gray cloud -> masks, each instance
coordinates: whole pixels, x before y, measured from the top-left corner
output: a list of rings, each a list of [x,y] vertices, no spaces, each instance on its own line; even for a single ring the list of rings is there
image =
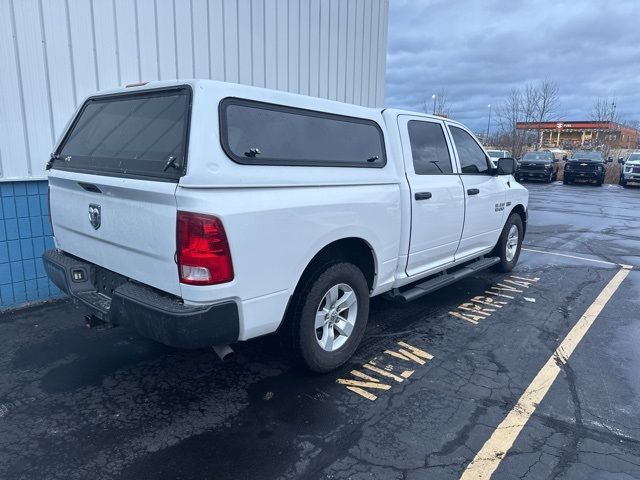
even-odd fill
[[[588,118],[595,97],[616,96],[619,111],[626,120],[640,120],[640,29],[637,24],[640,13],[640,2],[636,0],[618,0],[611,2],[588,0],[506,0],[464,1],[434,0],[430,1],[390,0],[390,9],[385,106],[421,111],[424,100],[438,90],[446,89],[454,117],[475,130],[485,130],[489,103],[496,107],[511,89],[545,79],[555,81],[560,88],[562,118],[572,120]]]

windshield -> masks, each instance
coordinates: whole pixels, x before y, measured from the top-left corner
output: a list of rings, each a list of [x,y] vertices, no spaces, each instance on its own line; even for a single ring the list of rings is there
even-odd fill
[[[640,161],[640,153],[637,153],[629,155],[627,161]]]
[[[544,160],[551,161],[553,158],[552,154],[544,152],[528,152],[530,153],[527,153],[523,156],[523,160]]]
[[[603,161],[603,158],[600,153],[594,152],[582,152],[578,151],[580,152],[576,152],[571,156],[571,160],[582,160],[599,161]]]
[[[149,177],[175,181],[183,174],[185,163],[190,91],[187,86],[176,88],[91,98],[85,103],[59,149],[51,168],[109,175],[144,178]]]

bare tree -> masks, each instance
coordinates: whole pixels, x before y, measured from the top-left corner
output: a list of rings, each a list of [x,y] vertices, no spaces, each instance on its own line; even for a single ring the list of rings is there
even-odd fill
[[[521,113],[521,121],[529,123],[537,121],[537,113],[539,101],[539,93],[537,88],[532,84],[530,83],[525,85],[522,96]],[[530,135],[531,131],[527,129],[521,131],[523,138],[523,144],[530,139]]]
[[[536,120],[538,124],[538,148],[542,148],[542,132],[541,123],[555,119],[559,111],[560,102],[559,99],[559,89],[557,83],[545,80],[539,83],[535,89],[536,94],[535,113]]]
[[[522,92],[517,89],[512,89],[504,101],[498,105],[497,111],[498,123],[500,127],[502,142],[508,144],[511,152],[517,159],[521,156],[523,143],[522,140],[523,136],[521,132],[517,130],[516,125],[521,118],[522,100]]]
[[[441,89],[435,93],[435,109],[434,106],[434,99],[430,97],[425,98],[423,102],[423,111],[429,114],[433,113],[449,118],[451,117],[451,106],[448,100],[448,93],[445,89]]]
[[[550,108],[556,109],[557,101],[550,98],[543,99],[543,89],[533,84],[526,84],[523,89],[512,89],[498,109],[498,117],[501,130],[500,136],[502,143],[509,146],[513,155],[520,158],[526,145],[531,142],[535,143],[539,140],[531,139],[532,133],[530,129],[516,129],[517,122],[539,122],[541,116],[544,120],[551,115]],[[544,94],[549,98],[549,91]],[[545,111],[541,115],[542,107]]]
[[[532,122],[536,120],[536,114],[538,106],[539,98],[538,100],[539,95],[538,91],[533,84],[525,84],[524,91],[522,97],[522,120],[526,122]]]
[[[617,104],[616,97],[597,97],[593,103],[591,113],[591,119],[597,121],[605,121],[617,123],[621,123],[622,119],[620,113],[617,109]]]
[[[625,123],[631,128],[633,128],[637,130],[640,129],[640,120],[629,120]]]
[[[610,122],[613,124],[620,124],[625,123],[622,115],[617,109],[617,100],[614,95],[613,97],[599,97],[594,99],[591,112],[591,119],[600,122]],[[610,129],[608,132],[596,131],[596,137],[595,141],[600,147],[603,155],[608,156],[611,152],[612,146],[616,139],[615,129],[617,130],[614,125],[610,125]]]

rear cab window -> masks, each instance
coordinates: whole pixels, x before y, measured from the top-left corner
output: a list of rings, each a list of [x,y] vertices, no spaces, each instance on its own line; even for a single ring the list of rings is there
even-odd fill
[[[453,172],[451,158],[443,130],[440,124],[426,121],[410,120],[407,125],[412,155],[414,170],[417,175],[431,175],[450,174]]]
[[[360,167],[381,168],[386,164],[385,150],[382,131],[378,124],[371,120],[234,98],[226,98],[220,104],[221,143],[226,153],[233,161],[243,164],[266,165]]]
[[[192,95],[190,86],[176,87],[94,97],[87,100],[76,117],[56,152],[57,157],[52,164],[52,168],[62,170],[102,175],[169,181],[177,181],[185,173],[187,156],[189,121]]]

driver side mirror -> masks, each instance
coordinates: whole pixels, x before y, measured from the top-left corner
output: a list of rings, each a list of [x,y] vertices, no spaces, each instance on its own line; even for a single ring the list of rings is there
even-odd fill
[[[619,157],[618,159],[618,163],[620,164],[624,164],[625,162],[624,163],[624,159],[623,157]]]
[[[562,160],[565,161],[567,161],[568,158],[566,154],[562,156]]]
[[[515,159],[511,158],[504,157],[499,159],[498,158],[496,172],[497,170],[497,175],[512,175],[515,171],[516,167],[516,163]]]

